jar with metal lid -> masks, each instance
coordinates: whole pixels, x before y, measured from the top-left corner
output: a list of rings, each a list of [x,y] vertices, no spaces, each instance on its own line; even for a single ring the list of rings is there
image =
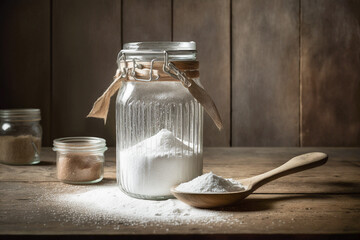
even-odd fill
[[[57,178],[62,182],[72,184],[90,184],[99,182],[103,179],[104,167],[104,153],[107,149],[105,139],[94,137],[67,137],[63,138],[55,139],[53,143],[53,150],[57,152],[56,162],[57,170]]]
[[[119,89],[116,101],[116,136],[117,182],[121,190],[130,196],[143,199],[164,199],[171,198],[170,187],[188,181],[202,174],[203,162],[203,107],[221,129],[222,123],[215,105],[200,83],[199,70],[199,63],[196,59],[196,42],[139,42],[125,44],[117,58],[118,68],[114,81],[101,97],[94,104],[89,116],[106,119],[110,97]]]
[[[3,163],[13,165],[28,165],[40,163],[40,157],[42,134],[42,128],[40,124],[41,116],[40,109],[8,109],[4,110],[0,110],[0,162]]]
[[[125,44],[118,59],[119,63],[132,64],[132,73],[127,81],[124,81],[116,99],[117,154],[117,181],[122,191],[137,198],[154,199],[171,198],[170,188],[174,185],[190,180],[202,174],[203,146],[203,110],[201,106],[187,90],[183,87],[181,82],[161,73],[161,69],[165,50],[168,54],[168,60],[190,65],[196,60],[196,46],[194,42],[169,43],[149,43],[144,42]],[[200,80],[197,75],[194,79],[200,85]],[[146,67],[149,71],[143,71]]]

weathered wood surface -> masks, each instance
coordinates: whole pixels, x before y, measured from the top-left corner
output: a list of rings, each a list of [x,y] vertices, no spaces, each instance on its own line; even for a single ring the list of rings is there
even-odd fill
[[[255,194],[237,206],[223,209],[227,211],[232,211],[234,219],[240,219],[242,223],[235,225],[223,223],[218,225],[186,224],[176,226],[164,223],[148,223],[148,227],[127,225],[123,222],[118,230],[119,223],[100,224],[98,218],[81,225],[66,221],[66,216],[61,215],[61,209],[53,208],[52,202],[45,202],[39,206],[34,204],[33,199],[55,188],[59,188],[58,183],[24,183],[2,182],[0,191],[2,198],[0,209],[1,218],[0,223],[0,234],[89,234],[93,235],[100,234],[112,235],[117,234],[231,234],[306,234],[359,233],[360,225],[355,219],[359,218],[360,200],[360,194],[347,195],[295,194]],[[68,191],[75,187],[67,185]]]
[[[302,88],[301,95],[302,100],[301,109],[301,140],[302,146],[360,146],[360,62],[360,2],[348,0],[343,1],[325,0],[302,0],[301,51],[301,84]]]
[[[232,146],[299,146],[299,0],[275,0],[271,1],[253,0],[234,0],[232,4]]]
[[[95,101],[105,90],[113,80],[113,76],[116,70],[116,58],[117,54],[120,49],[120,20],[121,8],[120,0],[105,0],[101,1],[93,0],[81,0],[77,1],[67,0],[53,0],[53,89],[52,96],[53,100],[52,109],[52,138],[71,136],[98,136],[105,137],[109,145],[115,145],[115,109],[113,100],[109,110],[107,125],[105,125],[101,119],[87,118],[86,117]]]
[[[42,119],[41,123],[43,128],[43,144],[46,146],[50,145],[50,126],[51,120],[50,116],[51,102],[50,49],[50,41],[51,37],[50,28],[50,1],[46,0],[5,0],[0,2],[0,102],[0,109],[17,108],[40,108]]]
[[[230,146],[230,120],[231,102],[230,64],[230,0],[212,0],[214,1],[200,0],[195,1],[189,0],[175,0],[173,11],[173,41],[195,41],[197,44],[198,55],[197,56],[200,63],[200,74],[201,82],[216,104],[222,119],[224,127],[221,133],[217,128],[209,116],[204,112],[204,145],[210,147],[215,147]]]
[[[356,234],[347,236],[352,238],[360,233],[360,225],[357,220],[360,216],[360,148],[211,148],[205,149],[204,171],[212,171],[226,177],[245,176],[255,175],[275,167],[296,155],[311,151],[323,151],[329,155],[329,161],[324,166],[282,178],[262,188],[238,205],[221,210],[232,213],[233,220],[238,220],[237,224],[224,223],[218,224],[189,224],[177,225],[166,223],[148,223],[146,227],[129,224],[125,222],[102,222],[98,218],[81,224],[72,222],[62,215],[62,209],[55,208],[51,202],[34,203],[38,196],[49,194],[54,189],[65,192],[82,189],[91,189],[93,186],[75,186],[63,184],[56,181],[55,175],[54,154],[49,148],[45,148],[42,155],[43,164],[35,166],[16,166],[0,165],[0,234],[65,234],[104,235],[111,236],[115,235],[172,234],[217,234],[225,234],[227,238],[239,236],[248,236],[268,237],[274,234],[314,234],[313,238],[326,238],[327,234]],[[115,149],[110,149],[107,154],[107,166],[105,170],[105,180],[97,186],[115,185]]]

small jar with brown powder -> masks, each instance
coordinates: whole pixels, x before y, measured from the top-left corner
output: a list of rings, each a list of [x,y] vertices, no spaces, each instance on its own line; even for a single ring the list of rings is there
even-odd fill
[[[41,140],[42,136],[42,128],[40,124],[41,116],[40,109],[0,109],[0,162],[3,163],[13,165],[30,165],[40,163]]]
[[[91,137],[69,137],[65,138],[54,139],[54,146],[53,150],[57,152],[56,165],[57,163],[57,178],[64,183],[77,184],[88,184],[100,182],[103,178],[104,166],[104,153],[107,149],[105,140],[101,138]]]

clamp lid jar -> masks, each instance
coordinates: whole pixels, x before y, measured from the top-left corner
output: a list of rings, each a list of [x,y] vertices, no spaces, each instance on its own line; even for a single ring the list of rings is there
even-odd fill
[[[203,108],[185,88],[180,80],[173,77],[164,72],[163,66],[166,61],[176,62],[177,66],[182,66],[187,72],[198,73],[192,78],[200,85],[196,57],[196,42],[139,42],[139,43],[126,43],[119,55],[118,62],[120,68],[126,69],[128,78],[123,83],[118,93],[116,104],[117,150],[117,181],[121,190],[131,196],[144,199],[166,199],[172,197],[170,190],[171,186],[188,181],[202,174],[203,154]]]
[[[222,121],[214,103],[200,83],[199,68],[199,63],[196,59],[196,42],[137,42],[139,43],[126,43],[117,58],[118,67],[113,82],[99,99],[98,98],[88,116],[106,120],[111,96],[119,89],[116,101],[117,173],[117,181],[121,190],[132,197],[147,199],[164,199],[172,197],[169,189],[174,185],[188,181],[202,174],[203,134],[203,108],[208,113],[218,128],[222,129]]]

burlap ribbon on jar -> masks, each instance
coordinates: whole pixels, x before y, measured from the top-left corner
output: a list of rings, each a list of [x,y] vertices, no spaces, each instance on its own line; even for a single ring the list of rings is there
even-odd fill
[[[216,106],[215,104],[207,92],[194,81],[193,78],[199,78],[199,61],[176,61],[170,62],[168,67],[165,68],[164,62],[160,61],[156,62],[137,62],[134,69],[134,62],[124,62],[120,63],[113,81],[103,94],[102,96],[97,99],[87,117],[102,118],[106,124],[106,120],[110,103],[110,99],[117,91],[121,86],[123,81],[138,81],[139,78],[143,80],[150,78],[150,71],[152,77],[151,81],[144,81],[144,84],[151,84],[152,81],[179,81],[202,106],[211,118],[219,130],[223,129],[223,124]]]

